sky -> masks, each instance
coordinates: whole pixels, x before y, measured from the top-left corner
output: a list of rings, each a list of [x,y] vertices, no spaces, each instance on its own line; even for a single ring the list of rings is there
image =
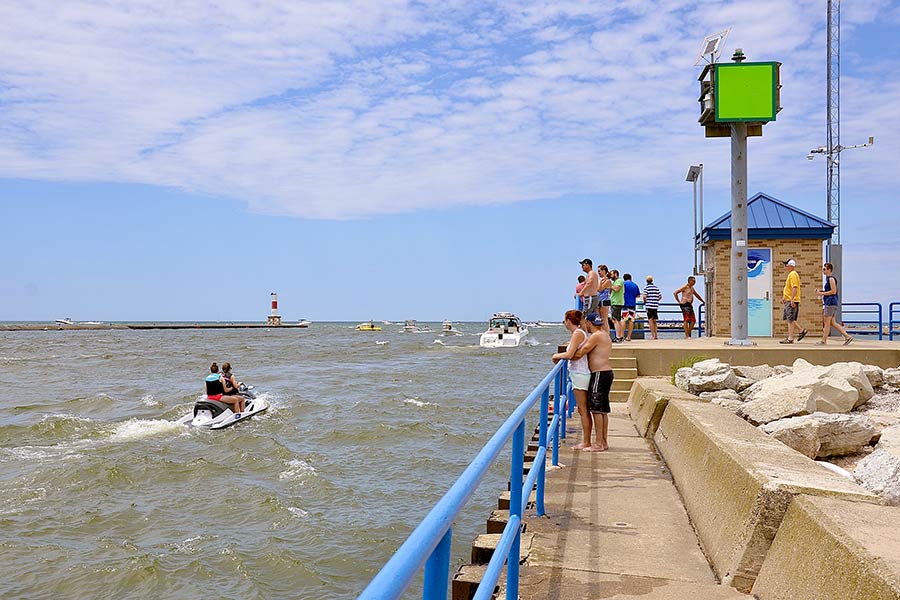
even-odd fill
[[[809,150],[826,143],[826,0],[645,0],[461,1],[354,0],[273,2],[69,1],[0,3],[0,320],[264,320],[272,292],[278,292],[282,317],[289,320],[485,320],[494,311],[514,311],[526,320],[559,320],[570,304],[583,257],[632,273],[639,284],[651,273],[668,299],[693,268],[693,188],[684,178],[690,164],[704,163],[705,222],[730,211],[730,147],[728,139],[706,139],[699,124],[697,53],[705,36],[731,27],[722,60],[739,46],[750,61],[782,61],[782,112],[748,143],[748,193],[763,192],[820,217],[826,217],[825,159],[806,160]],[[841,235],[844,248],[844,301],[900,302],[900,222],[896,199],[900,175],[900,1],[844,2],[841,35],[841,143],[852,146],[875,136],[875,145],[841,154]]]

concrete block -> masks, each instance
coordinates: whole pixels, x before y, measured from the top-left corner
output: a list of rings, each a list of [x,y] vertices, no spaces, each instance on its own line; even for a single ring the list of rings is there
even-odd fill
[[[498,510],[509,510],[510,492],[506,491],[501,493],[498,499]],[[534,508],[536,500],[536,492],[532,491],[529,496],[528,502],[526,504],[526,508]]]
[[[492,556],[501,537],[501,534],[480,534],[473,540],[472,547],[471,562],[474,564],[488,564]],[[522,533],[520,545],[520,563],[526,559],[530,552],[533,539],[533,534]]]
[[[478,587],[482,580],[486,571],[487,565],[461,565],[452,580],[451,587],[451,594],[452,600],[472,600]],[[495,593],[499,587],[495,586]]]
[[[672,475],[710,563],[722,582],[744,592],[749,592],[792,498],[799,494],[835,497],[854,501],[881,504],[880,499],[854,483],[832,472],[760,431],[748,423],[719,406],[701,402],[671,399],[660,422],[654,440]]]
[[[664,379],[652,378],[639,378],[635,382],[628,399],[628,407],[630,415],[640,435],[647,438],[652,438],[655,433],[663,414],[670,399],[698,400],[698,398],[676,387]]]
[[[829,498],[798,496],[792,501],[764,562],[752,590],[760,600],[785,600],[799,598],[806,600],[897,600],[900,595],[900,508],[855,503]]]

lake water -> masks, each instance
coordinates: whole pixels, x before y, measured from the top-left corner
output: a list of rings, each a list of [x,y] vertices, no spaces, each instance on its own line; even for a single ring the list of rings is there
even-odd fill
[[[384,325],[383,332],[356,332],[349,323],[314,324],[306,330],[54,331],[0,333],[0,598],[354,598],[475,456],[494,431],[552,367],[549,356],[569,335],[561,326],[531,329],[532,343],[516,349],[485,350],[476,346],[482,323],[460,323],[464,336],[442,337],[436,333],[400,334],[402,324]],[[238,379],[253,385],[273,403],[268,413],[220,432],[189,430],[172,422],[190,410],[212,361],[232,363]],[[508,455],[483,482],[454,529],[453,568],[467,561],[473,536],[484,531],[484,523],[508,479]]]

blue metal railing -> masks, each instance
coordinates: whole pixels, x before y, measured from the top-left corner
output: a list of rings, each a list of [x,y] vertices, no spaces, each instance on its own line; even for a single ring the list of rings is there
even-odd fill
[[[888,327],[889,341],[893,341],[895,334],[900,335],[900,330],[895,329],[895,325],[900,325],[900,318],[895,318],[895,316],[900,317],[900,302],[889,302],[888,320]]]
[[[873,303],[859,302],[857,303],[843,303],[841,306],[843,325],[848,333],[870,335],[877,334],[879,340],[883,340],[883,316],[882,305],[879,303]],[[866,315],[877,315],[877,320],[869,318],[865,318]],[[847,319],[848,314],[855,317],[860,314],[861,318]]]
[[[660,303],[658,311],[659,318],[657,322],[658,331],[666,332],[677,331],[682,331],[683,323],[683,318],[679,303]],[[695,330],[699,338],[703,336],[705,320],[705,304],[699,304],[696,313],[696,325]],[[645,318],[635,319],[635,326],[632,332],[645,334],[650,332],[648,320]]]
[[[504,565],[507,565],[506,583],[508,600],[517,599],[518,593],[521,522],[531,490],[536,488],[536,508],[538,516],[544,514],[544,482],[548,447],[552,449],[552,464],[557,466],[559,442],[565,431],[567,361],[561,360],[553,368],[501,426],[451,487],[372,580],[358,598],[362,600],[397,600],[424,565],[423,600],[446,599],[449,590],[452,524],[508,441],[512,438],[509,518],[475,595],[475,600],[485,600],[491,597]],[[540,401],[539,447],[524,484],[525,416]],[[548,422],[551,384],[553,388],[554,409],[552,420]]]

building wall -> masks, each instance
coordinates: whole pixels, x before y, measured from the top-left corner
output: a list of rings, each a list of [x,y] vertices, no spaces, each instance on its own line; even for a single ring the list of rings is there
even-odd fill
[[[796,269],[801,279],[801,298],[799,322],[800,326],[811,331],[821,331],[821,302],[814,290],[822,288],[823,240],[813,239],[753,239],[748,241],[750,248],[772,248],[773,262],[773,336],[784,337],[787,333],[787,323],[782,320],[782,294],[787,272],[781,264],[792,257],[797,263]],[[708,317],[714,336],[731,337],[730,266],[731,240],[719,240],[711,243],[705,250],[705,255],[707,270],[712,286],[711,298],[707,298]]]

